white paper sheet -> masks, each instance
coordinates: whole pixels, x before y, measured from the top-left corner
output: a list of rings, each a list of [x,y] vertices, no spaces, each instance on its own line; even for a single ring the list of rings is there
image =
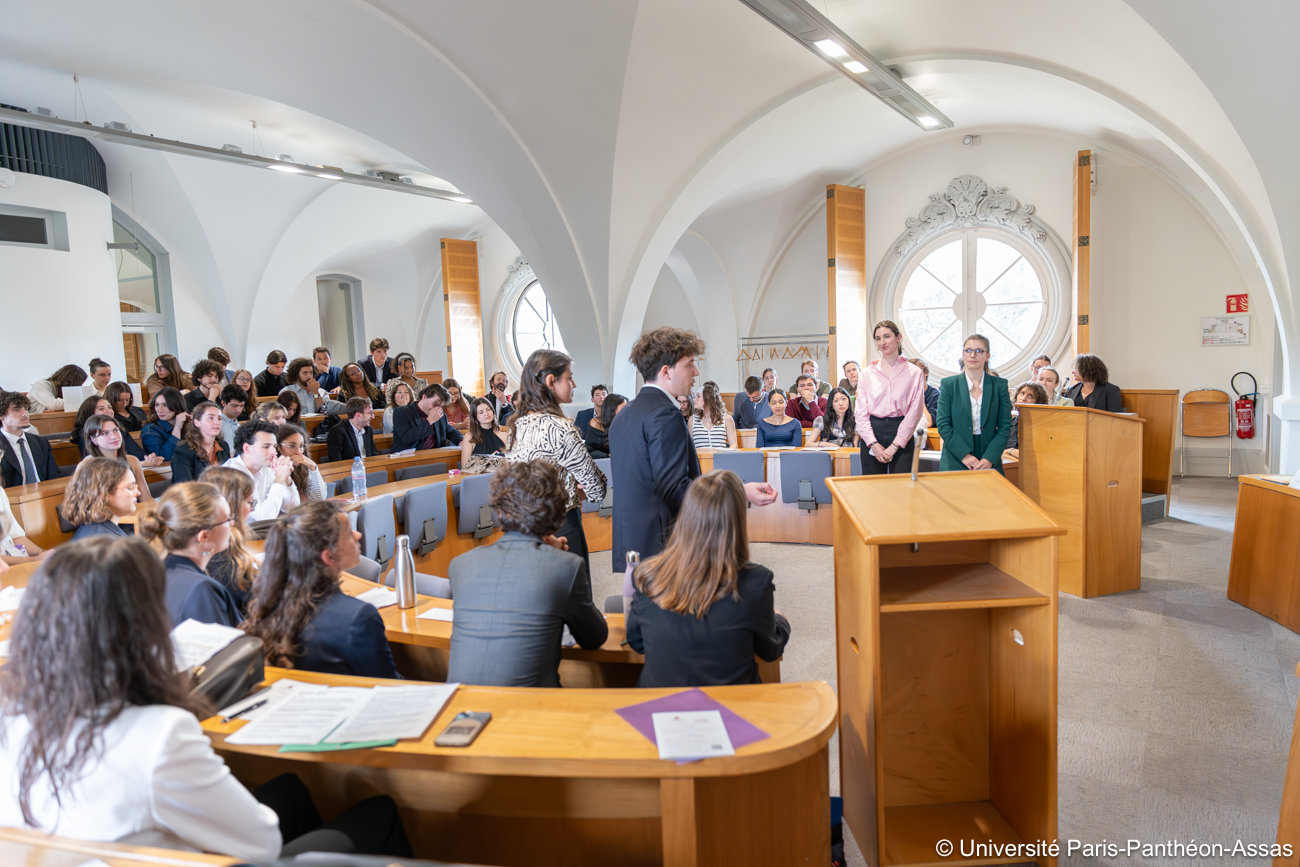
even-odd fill
[[[10,654],[10,642],[9,638],[4,640],[0,641],[0,657],[7,658]]]
[[[454,609],[450,608],[432,607],[427,610],[417,615],[417,619],[423,619],[449,622],[453,622]]]
[[[263,714],[227,738],[228,743],[243,745],[317,744],[330,734],[368,699],[371,690],[363,688],[335,687],[322,690],[292,690],[286,699],[275,706],[269,713]]]
[[[203,663],[236,639],[244,635],[242,630],[218,624],[202,623],[191,618],[178,625],[171,633],[178,671],[183,671]]]
[[[21,588],[11,586],[0,589],[0,612],[18,611],[25,588]]]
[[[651,714],[660,758],[668,760],[692,760],[713,757],[734,755],[734,750],[719,710],[701,711],[660,712]]]
[[[240,715],[239,719],[249,722],[268,713],[278,704],[286,699],[293,690],[318,691],[327,689],[328,685],[302,682],[285,678],[277,681],[270,688],[259,691],[218,711],[218,716],[227,718],[242,711],[249,706],[265,701],[263,706]]]
[[[368,603],[377,608],[382,608],[396,604],[398,600],[398,596],[396,592],[386,587],[376,587],[356,596],[355,598]]]
[[[459,683],[431,686],[374,687],[366,702],[327,738],[329,743],[344,743],[421,737],[455,692]]]

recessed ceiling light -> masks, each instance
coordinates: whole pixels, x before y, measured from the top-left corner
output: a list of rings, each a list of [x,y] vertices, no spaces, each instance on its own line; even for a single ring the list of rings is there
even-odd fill
[[[838,43],[833,40],[827,39],[815,41],[814,46],[828,56],[837,57],[847,56],[846,50]]]
[[[917,119],[919,123],[928,128],[936,127],[940,125],[940,121],[933,117],[929,116],[922,116]]]
[[[303,173],[303,169],[296,166],[283,164],[272,164],[267,166],[268,169],[289,173]]]
[[[851,72],[858,74],[866,73],[868,71],[868,67],[859,61],[853,60],[844,64],[845,68]]]

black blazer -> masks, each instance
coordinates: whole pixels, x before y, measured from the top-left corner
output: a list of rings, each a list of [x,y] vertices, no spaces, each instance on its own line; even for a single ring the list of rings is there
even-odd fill
[[[140,431],[147,421],[147,416],[145,412],[138,407],[132,406],[128,408],[128,416],[122,416],[114,412],[114,418],[121,429],[127,432]]]
[[[336,424],[327,433],[327,461],[331,462],[347,460],[352,460],[359,456],[355,430],[348,419],[342,419]],[[373,429],[368,423],[363,430],[365,446],[365,457],[373,457],[378,454],[373,438]]]
[[[589,425],[583,433],[584,442],[589,453],[596,457],[608,457],[610,445],[608,432],[601,430]]]
[[[31,454],[39,479],[45,481],[60,478],[61,474],[50,446],[43,436],[27,432],[23,437]],[[0,476],[3,480],[3,487],[21,486],[23,478],[21,457],[16,453],[16,449],[8,438],[0,434],[0,449],[3,449],[3,458],[0,462]]]
[[[365,375],[371,382],[381,387],[381,393],[383,390],[382,386],[392,379],[397,378],[398,374],[394,373],[389,362],[385,362],[381,370],[377,371],[372,357],[368,355],[363,359],[357,362]]]
[[[210,577],[189,558],[170,553],[164,560],[166,575],[166,604],[174,627],[191,618],[204,623],[214,623],[237,628],[242,619],[236,603],[222,584]]]
[[[97,536],[104,535],[123,537],[129,537],[133,533],[128,533],[126,529],[110,520],[79,525],[73,535],[71,541],[76,541]]]
[[[639,687],[677,687],[760,683],[755,655],[768,662],[779,659],[790,636],[790,623],[775,611],[773,573],[765,567],[751,563],[742,568],[738,577],[739,602],[729,596],[713,603],[703,618],[666,611],[638,590],[634,595],[626,626],[629,646],[645,655],[645,663],[638,682]]]
[[[399,678],[380,614],[374,606],[335,590],[319,602],[299,641],[302,651],[294,667],[306,671],[395,679]]]
[[[1071,398],[1076,406],[1083,406],[1114,413],[1120,413],[1124,412],[1120,388],[1111,382],[1103,386],[1096,386],[1087,398],[1082,397],[1083,383],[1078,383],[1065,391],[1063,396]]]
[[[396,453],[411,448],[419,448],[424,440],[432,433],[437,433],[434,448],[440,448],[449,445],[459,445],[462,440],[462,434],[450,424],[444,414],[435,425],[430,425],[425,415],[420,411],[417,403],[395,408],[393,420],[393,439],[392,452]]]
[[[195,452],[187,442],[182,441],[175,449],[171,458],[172,478],[173,483],[177,483],[197,480],[203,471],[210,465]],[[216,457],[216,466],[220,466],[229,460],[232,456],[224,439],[218,437],[217,441],[218,449]]]
[[[589,426],[595,414],[595,407],[582,410],[577,414],[575,421],[580,433],[585,437]]]
[[[615,572],[624,572],[626,551],[637,550],[643,560],[662,551],[689,484],[700,475],[700,466],[686,422],[677,403],[657,387],[648,385],[614,418],[609,435],[614,504],[612,532],[613,538],[612,564]]]

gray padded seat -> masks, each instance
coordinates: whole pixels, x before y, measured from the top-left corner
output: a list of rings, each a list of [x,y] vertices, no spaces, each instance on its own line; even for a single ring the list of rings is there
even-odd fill
[[[859,450],[852,454],[850,458],[850,476],[857,476],[862,475],[861,451]]]
[[[148,483],[148,488],[152,496],[156,499],[160,497],[174,482],[170,479],[162,479]]]
[[[451,585],[449,579],[442,577],[417,572],[413,578],[417,595],[448,599],[452,599]],[[396,589],[396,567],[388,570],[382,581],[376,583],[383,583],[392,588]]]
[[[403,526],[410,538],[412,554],[417,556],[428,553],[436,544],[444,539],[447,533],[448,511],[446,493],[447,481],[439,481],[407,492],[400,507]]]
[[[382,566],[376,561],[368,557],[362,556],[358,565],[347,571],[356,577],[374,583],[379,583],[383,570]]]
[[[779,460],[782,495],[782,503],[795,503],[799,501],[800,481],[807,480],[811,482],[812,495],[816,504],[830,504],[832,500],[825,482],[826,478],[833,475],[833,458],[828,452],[808,452],[791,451],[782,453]]]
[[[432,464],[410,467],[404,467],[395,470],[395,481],[403,481],[409,479],[447,474],[448,466],[444,461]]]
[[[358,517],[356,530],[362,534],[361,544],[363,556],[369,557],[377,561],[382,565],[386,565],[395,552],[397,531],[394,517],[394,501],[390,494],[365,501],[356,511]]]
[[[713,468],[730,470],[738,475],[743,483],[762,483],[766,481],[765,454],[760,452],[743,452],[715,451],[713,455]]]
[[[366,477],[367,489],[383,484],[388,483],[388,476],[386,470],[375,470],[367,472]],[[335,481],[335,495],[351,494],[353,489],[351,475]]]
[[[459,535],[471,534],[478,538],[482,538],[490,534],[495,524],[495,520],[488,505],[491,474],[466,475],[458,486],[459,499],[457,505],[458,518],[457,527]]]

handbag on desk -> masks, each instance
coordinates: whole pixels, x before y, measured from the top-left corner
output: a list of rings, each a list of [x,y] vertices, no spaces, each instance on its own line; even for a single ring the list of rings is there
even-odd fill
[[[191,692],[208,700],[215,709],[225,707],[243,698],[264,680],[264,665],[263,642],[259,637],[245,635],[233,641],[206,661],[193,669]]]

